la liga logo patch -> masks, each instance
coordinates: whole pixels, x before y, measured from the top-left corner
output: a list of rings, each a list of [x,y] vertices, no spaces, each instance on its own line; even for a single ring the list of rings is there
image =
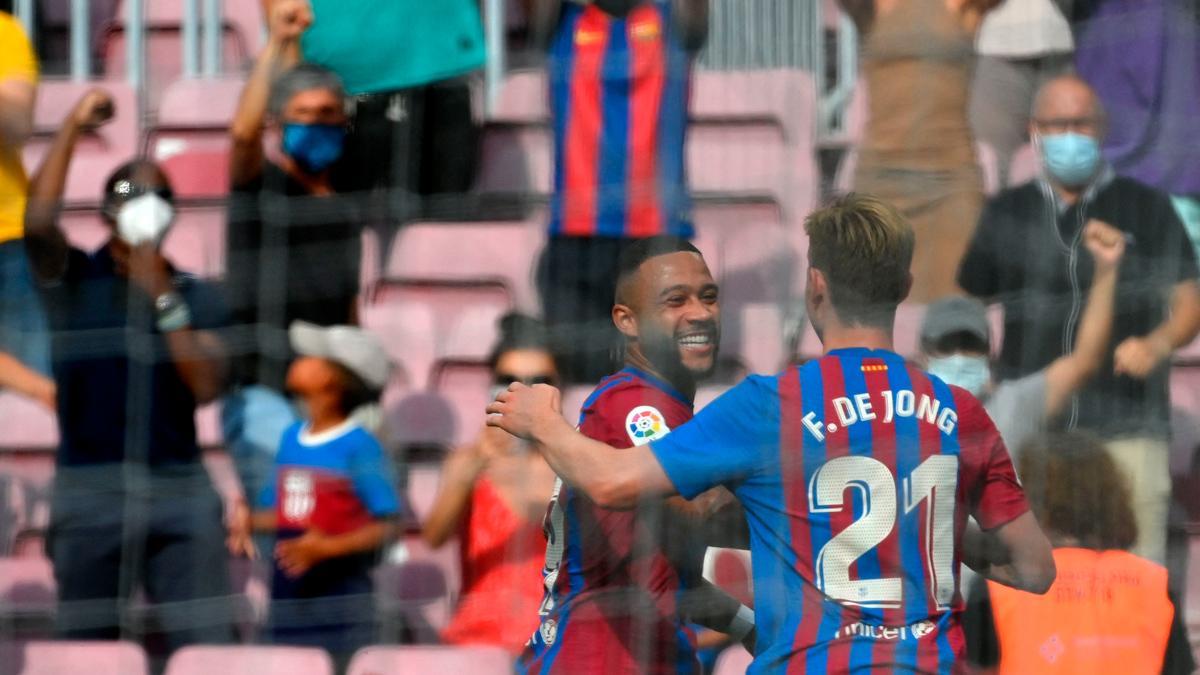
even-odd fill
[[[627,433],[635,446],[640,446],[667,435],[670,431],[662,414],[655,408],[651,406],[639,406],[630,411],[626,420]]]

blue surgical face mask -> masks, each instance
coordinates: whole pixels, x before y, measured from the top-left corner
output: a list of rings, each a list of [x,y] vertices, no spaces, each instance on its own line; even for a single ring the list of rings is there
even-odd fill
[[[979,397],[985,393],[991,379],[990,366],[986,356],[969,356],[960,354],[930,359],[927,367],[927,371],[950,385],[958,386]]]
[[[346,132],[344,127],[337,125],[288,123],[283,126],[282,146],[283,152],[289,156],[306,172],[312,174],[320,173],[339,159],[342,154]]]
[[[1091,136],[1070,132],[1058,134],[1040,134],[1040,146],[1043,165],[1050,176],[1068,187],[1076,187],[1084,185],[1094,176],[1101,161],[1101,154],[1099,142]]]

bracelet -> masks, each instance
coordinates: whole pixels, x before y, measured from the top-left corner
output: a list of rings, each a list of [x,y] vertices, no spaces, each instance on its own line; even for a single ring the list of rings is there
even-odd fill
[[[190,327],[191,323],[191,316],[190,309],[179,294],[172,292],[161,294],[155,301],[155,306],[157,310],[157,319],[156,324],[159,332],[170,332]]]
[[[736,641],[742,641],[755,627],[755,618],[754,611],[745,605],[740,605],[735,615],[729,624],[725,632]]]

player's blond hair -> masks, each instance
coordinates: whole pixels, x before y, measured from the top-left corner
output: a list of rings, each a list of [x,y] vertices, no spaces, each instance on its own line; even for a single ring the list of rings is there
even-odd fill
[[[809,215],[804,226],[809,238],[809,265],[823,273],[828,284],[832,305],[843,323],[891,327],[897,305],[905,298],[911,284],[910,266],[912,260],[915,238],[911,224],[893,206],[868,195],[850,193]]]

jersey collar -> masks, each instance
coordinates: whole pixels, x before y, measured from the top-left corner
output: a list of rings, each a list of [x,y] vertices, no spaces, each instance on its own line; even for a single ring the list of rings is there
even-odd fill
[[[669,383],[656,376],[635,367],[626,365],[621,372],[628,373],[644,380],[686,405],[690,407],[694,406],[694,401],[685,396]]]

